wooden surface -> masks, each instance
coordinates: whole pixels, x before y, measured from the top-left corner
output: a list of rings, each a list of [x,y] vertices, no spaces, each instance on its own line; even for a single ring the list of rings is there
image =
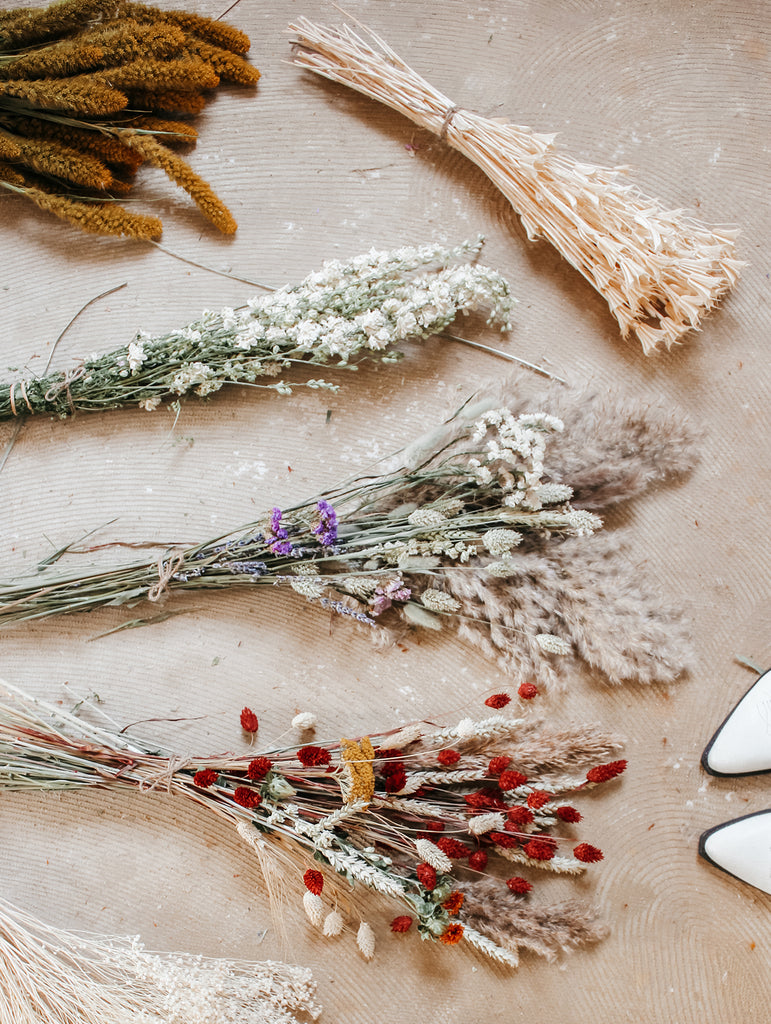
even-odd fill
[[[360,959],[350,938],[332,945],[310,931],[298,900],[282,909],[289,941],[279,944],[258,867],[230,829],[176,800],[125,795],[4,796],[0,828],[3,895],[59,925],[142,934],[149,947],[296,961],[315,969],[327,1021],[450,1024],[473,1022],[736,1024],[765,1019],[771,990],[771,898],[712,869],[697,857],[698,835],[718,822],[771,805],[771,777],[711,780],[698,765],[701,751],[719,722],[755,678],[734,656],[771,665],[769,619],[769,173],[771,29],[764,0],[652,3],[642,0],[349,1],[347,6],[456,103],[558,135],[566,152],[601,164],[627,163],[642,189],[707,221],[741,226],[740,256],[749,263],[735,292],[686,346],[648,358],[620,339],[603,300],[544,243],[527,243],[515,215],[479,170],[395,114],[288,64],[287,22],[302,14],[335,24],[342,15],[318,0],[241,1],[227,18],[252,37],[251,58],[264,74],[257,92],[222,88],[199,121],[200,140],[190,159],[229,205],[240,225],[234,239],[218,238],[159,173],[143,171],[141,191],[165,222],[163,246],[209,267],[275,285],[298,280],[325,260],[383,247],[486,235],[484,261],[505,273],[520,301],[511,336],[475,335],[576,381],[590,380],[606,391],[663,400],[703,429],[703,459],[686,483],[658,490],[622,512],[632,537],[631,560],[658,581],[663,598],[688,607],[697,654],[694,674],[667,689],[608,689],[584,675],[547,710],[564,720],[595,720],[628,736],[629,773],[613,792],[591,803],[587,823],[607,857],[586,882],[558,884],[596,901],[613,932],[605,942],[553,965],[526,955],[517,974],[493,966],[464,948],[447,949],[388,934],[389,907],[372,914],[380,949],[371,965]],[[101,539],[199,540],[248,520],[264,508],[310,495],[407,441],[506,368],[495,358],[435,339],[411,350],[402,365],[337,375],[342,391],[259,397],[236,389],[183,405],[181,414],[129,410],[57,423],[41,417],[25,422],[0,474],[0,563],[16,570],[94,527]],[[97,692],[114,720],[207,716],[183,725],[155,724],[142,730],[185,752],[238,747],[237,711],[246,703],[258,710],[266,742],[283,733],[296,710],[316,710],[321,738],[385,728],[405,719],[447,714],[506,678],[492,665],[449,634],[376,654],[365,637],[289,595],[238,593],[180,601],[186,613],[158,625],[93,639],[124,620],[119,609],[9,630],[2,638],[1,676],[57,700]],[[125,281],[126,287],[84,311],[57,347],[54,366],[129,340],[137,328],[156,331],[183,325],[205,308],[239,305],[256,289],[184,264],[153,246],[80,236],[11,197],[1,197],[3,326],[0,363],[40,370],[59,332],[87,300]],[[199,0],[199,12],[219,15],[225,3]],[[3,452],[15,428],[1,426]]]

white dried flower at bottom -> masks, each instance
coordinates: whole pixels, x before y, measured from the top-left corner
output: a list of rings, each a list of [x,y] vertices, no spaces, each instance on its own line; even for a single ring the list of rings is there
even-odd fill
[[[327,937],[334,937],[340,935],[344,927],[344,920],[340,913],[336,910],[332,910],[327,914],[323,924],[323,934]]]
[[[449,873],[452,868],[452,863],[449,857],[435,844],[429,840],[425,839],[417,839],[415,842],[415,848],[422,861],[432,866],[440,873]]]
[[[499,813],[491,813],[476,816],[470,819],[468,828],[470,832],[476,835],[482,835],[493,830],[502,831],[506,820],[503,814]]]
[[[311,576],[302,576],[295,579],[289,579],[290,585],[294,591],[309,600],[317,599],[323,595],[327,586],[322,580],[316,579]]]
[[[502,560],[487,564],[484,568],[486,573],[491,576],[498,578],[506,578],[517,574],[519,570],[516,564],[509,560]]]
[[[374,958],[375,948],[375,935],[373,930],[369,924],[365,922],[361,922],[357,934],[357,944],[363,956],[368,960]]]
[[[477,724],[470,718],[464,718],[459,722],[455,728],[456,735],[460,738],[469,738],[477,736]]]
[[[541,633],[536,635],[535,639],[542,651],[553,654],[565,655],[570,653],[572,649],[570,644],[563,639],[552,634]]]
[[[542,504],[556,504],[565,502],[570,500],[573,495],[573,488],[568,485],[557,483],[545,483],[539,485],[536,489],[536,493]]]
[[[516,531],[500,528],[489,529],[482,537],[482,540],[486,549],[493,555],[497,556],[506,554],[513,548],[520,544],[523,538],[521,534]]]
[[[303,712],[296,715],[291,722],[291,726],[295,729],[302,731],[306,731],[315,729],[317,723],[317,719],[316,715],[310,712]]]
[[[139,407],[149,412],[153,411],[161,404],[161,400],[160,396],[152,396],[152,397],[139,401]]]
[[[140,368],[147,357],[144,351],[143,343],[139,342],[131,342],[128,346],[127,355],[129,369],[133,375]]]
[[[419,739],[423,731],[423,726],[419,723],[411,723],[403,728],[396,734],[388,738],[388,747],[395,749],[401,749],[409,745]]]
[[[584,509],[578,509],[567,512],[567,520],[570,526],[577,536],[587,536],[592,534],[602,527],[602,519],[598,516]]]
[[[459,601],[442,591],[430,588],[422,592],[420,598],[422,603],[429,611],[443,613],[441,612],[450,613],[458,611],[461,606]]]
[[[321,897],[307,890],[303,896],[303,905],[307,916],[311,922],[316,927],[322,927],[325,919],[324,905]]]

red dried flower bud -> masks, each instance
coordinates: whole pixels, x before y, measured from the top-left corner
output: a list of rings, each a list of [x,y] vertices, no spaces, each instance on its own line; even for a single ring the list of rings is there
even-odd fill
[[[450,837],[442,836],[436,842],[437,847],[444,852],[446,856],[452,859],[460,859],[468,857],[472,851],[465,844],[456,839]]]
[[[481,790],[468,794],[464,794],[464,800],[471,808],[484,809],[500,806],[500,798],[496,797],[492,790]]]
[[[576,809],[568,805],[557,807],[554,812],[557,817],[566,822],[571,823],[578,823],[582,818],[581,813]]]
[[[519,844],[519,839],[516,837],[505,832],[490,831],[488,834],[489,839],[497,845],[504,849],[511,849],[516,848]]]
[[[243,730],[249,733],[254,733],[258,731],[259,724],[258,719],[254,712],[249,707],[244,707],[240,714],[240,723]]]
[[[464,931],[463,926],[457,923],[454,923],[449,925],[443,934],[439,936],[439,941],[446,945],[453,945],[458,943],[462,938]]]
[[[208,788],[216,783],[218,778],[218,773],[212,769],[203,769],[195,772],[193,779],[194,785],[201,788]]]
[[[256,791],[247,787],[237,787],[233,794],[233,798],[236,803],[246,808],[256,808],[262,803],[262,796]]]
[[[458,891],[453,891],[442,904],[442,907],[447,911],[450,916],[456,916],[464,904],[465,898],[464,894]]]
[[[407,777],[406,772],[403,767],[388,775],[385,780],[385,789],[387,793],[396,793],[401,791],[407,784]]]
[[[507,812],[507,825],[520,826],[531,824],[534,820],[534,816],[531,810],[523,806],[513,806]]]
[[[319,896],[323,890],[324,880],[322,873],[315,869],[307,869],[303,875],[303,880],[306,887],[312,894]]]
[[[531,891],[533,887],[532,884],[522,877],[516,876],[506,880],[506,884],[509,889],[516,894],[523,895]]]
[[[510,703],[511,697],[506,693],[500,693],[489,696],[484,702],[486,706],[495,709],[501,709]]]
[[[616,777],[624,772],[628,763],[626,760],[618,760],[605,764],[599,765],[590,769],[587,773],[586,777],[588,782],[595,783],[601,783]]]
[[[487,772],[491,775],[500,775],[508,766],[511,762],[511,758],[506,756],[499,756],[491,759],[488,766]]]
[[[444,830],[445,825],[442,821],[434,819],[426,819],[423,823],[423,827],[426,831],[433,832],[440,832]]]
[[[539,809],[549,802],[551,795],[544,791],[534,790],[527,796],[527,805],[531,808],[535,810]]]
[[[521,684],[518,689],[518,696],[524,700],[530,700],[537,696],[539,692],[538,688],[532,683],[526,683]]]
[[[379,766],[378,770],[381,775],[386,778],[391,775],[406,771],[405,770],[405,763],[401,760],[392,761],[385,762],[385,763]]]
[[[488,854],[483,850],[476,850],[469,857],[469,867],[478,871],[484,871],[488,862]]]
[[[502,772],[499,778],[498,783],[499,788],[503,791],[513,790],[526,784],[528,780],[524,774],[515,770],[507,770]]]
[[[450,749],[439,751],[437,759],[440,764],[446,766],[456,764],[461,758],[460,752]]]
[[[408,915],[402,915],[394,918],[391,923],[390,927],[392,932],[399,933],[407,932],[410,928],[413,922],[413,918]]]
[[[432,891],[435,887],[437,883],[437,874],[436,870],[433,866],[426,863],[419,863],[416,868],[416,873],[418,880],[427,891]]]
[[[402,750],[395,748],[375,748],[375,759],[378,761],[382,760],[395,759],[401,760],[404,756]],[[381,771],[383,766],[378,766]]]
[[[535,838],[524,844],[522,848],[524,853],[532,859],[537,860],[544,861],[553,859],[556,853],[556,843],[553,839],[541,838]]]
[[[260,781],[264,779],[272,767],[272,763],[268,758],[260,756],[250,762],[247,768],[247,777],[254,781]]]
[[[326,749],[315,746],[304,746],[297,751],[297,757],[304,767],[314,767],[328,765],[331,761],[331,755]]]
[[[580,861],[586,863],[593,863],[601,861],[604,857],[602,851],[598,848],[587,843],[582,843],[574,848],[573,853],[574,857]]]

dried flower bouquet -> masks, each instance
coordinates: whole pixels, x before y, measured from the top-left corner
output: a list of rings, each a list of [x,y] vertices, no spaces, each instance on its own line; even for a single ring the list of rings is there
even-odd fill
[[[735,230],[712,229],[665,207],[624,180],[621,170],[578,162],[555,147],[554,136],[480,115],[456,105],[413,70],[385,41],[362,25],[360,35],[347,26],[336,30],[301,18],[288,28],[296,34],[294,63],[388,105],[436,135],[476,163],[508,199],[520,217],[529,238],[545,238],[603,295],[624,336],[635,334],[647,354],[661,343],[669,347],[700,326],[702,318],[735,283],[743,263],[735,258]]]
[[[581,392],[557,396],[554,384],[536,402],[526,387],[480,399],[397,455],[378,464],[379,475],[363,476],[292,507],[274,508],[257,521],[208,541],[164,553],[157,561],[70,570],[54,567],[0,586],[0,624],[160,598],[168,592],[286,584],[314,604],[361,624],[380,640],[407,626],[437,630],[449,624],[501,663],[519,683],[536,675],[549,685],[565,674],[555,665],[564,657],[568,671],[578,657],[610,680],[670,681],[679,675],[687,661],[687,634],[678,617],[622,554],[617,540],[590,537],[602,522],[594,510],[639,493],[652,482],[688,468],[693,454],[687,430],[674,416]],[[568,423],[550,413],[527,411],[553,401]],[[585,507],[573,507],[573,492]]]
[[[157,167],[192,197],[205,218],[225,234],[236,231],[236,222],[222,201],[173,149],[196,142],[197,132],[184,117],[199,113],[221,80],[253,87],[260,73],[243,58],[251,43],[242,32],[222,22],[194,14],[119,0],[62,0],[46,8],[16,8],[0,14],[0,188],[24,196],[36,206],[87,232],[149,239],[161,236],[161,220],[123,207],[117,201],[131,191],[133,176],[142,164]]]
[[[321,1011],[315,1002],[315,985],[309,970],[272,961],[258,963],[201,957],[183,953],[155,953],[147,951],[137,937],[83,934],[53,927],[0,899],[0,1019],[6,1024],[215,1024],[298,1024],[299,1020],[317,1019]]]
[[[357,904],[362,901],[336,876],[397,901],[401,911],[391,922],[391,931],[402,934],[415,926],[421,936],[451,946],[463,940],[499,962],[516,967],[521,947],[551,958],[557,951],[602,937],[592,911],[573,902],[537,908],[523,898],[539,884],[530,880],[539,869],[575,876],[604,857],[600,849],[572,834],[582,812],[566,801],[623,773],[627,762],[615,758],[621,743],[595,727],[558,728],[497,713],[476,722],[468,717],[445,729],[419,722],[389,732],[328,743],[273,749],[241,756],[178,757],[126,736],[124,731],[98,727],[4,683],[8,698],[0,706],[0,790],[61,790],[86,787],[158,791],[188,797],[232,823],[257,854],[268,885],[294,877],[305,884],[303,906],[311,922],[330,938],[346,928],[343,912],[352,904],[359,948],[366,959],[374,955],[374,931]],[[247,707],[241,712],[241,727],[254,734],[259,723]],[[511,698],[497,693],[484,702],[495,710],[506,706]]]
[[[321,366],[328,363],[353,369],[360,359],[377,357],[392,362],[400,357],[392,348],[407,339],[422,339],[441,332],[460,314],[485,309],[490,322],[507,329],[513,303],[507,282],[495,271],[475,263],[482,244],[480,240],[451,248],[435,245],[368,252],[344,262],[330,260],[300,283],[250,300],[240,310],[205,311],[199,320],[157,338],[140,331],[130,343],[104,355],[93,355],[73,368],[39,377],[12,380],[0,385],[0,420],[36,413],[54,413],[63,418],[75,411],[98,411],[134,403],[152,412],[163,400],[189,394],[208,396],[228,383],[291,393],[291,386],[282,379],[276,383],[263,383],[301,365]],[[335,389],[326,381],[309,379],[304,386]]]

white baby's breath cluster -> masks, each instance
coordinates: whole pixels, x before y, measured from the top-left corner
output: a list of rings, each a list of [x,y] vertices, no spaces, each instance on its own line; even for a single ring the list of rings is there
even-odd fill
[[[545,413],[523,414],[516,417],[506,408],[487,411],[474,425],[472,443],[484,442],[484,453],[482,457],[469,459],[472,472],[481,485],[488,484],[496,478],[505,494],[504,503],[511,508],[539,509],[543,503],[541,493],[546,443],[549,434],[565,430],[561,419]]]

